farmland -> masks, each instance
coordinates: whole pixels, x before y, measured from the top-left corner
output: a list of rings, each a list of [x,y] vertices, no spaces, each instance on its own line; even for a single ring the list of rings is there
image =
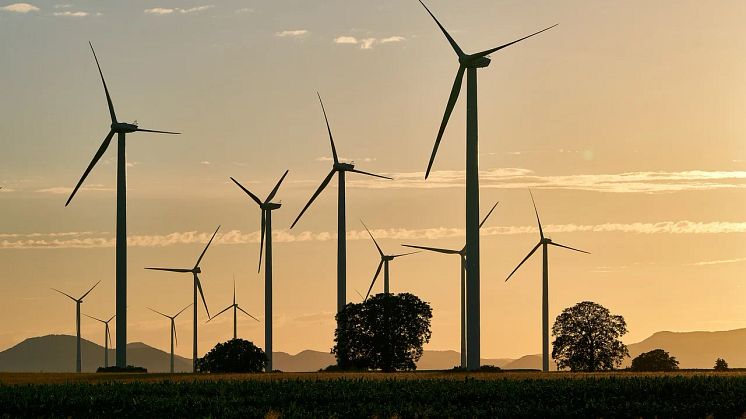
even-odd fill
[[[416,372],[393,374],[314,373],[237,375],[148,374],[144,375],[64,374],[0,374],[0,416],[80,416],[217,417],[263,417],[268,416],[295,417],[379,417],[500,416],[504,417],[617,416],[646,417],[654,415],[668,417],[741,417],[746,411],[746,375],[742,372],[683,372],[664,374],[603,373],[589,374],[517,372],[477,373]]]

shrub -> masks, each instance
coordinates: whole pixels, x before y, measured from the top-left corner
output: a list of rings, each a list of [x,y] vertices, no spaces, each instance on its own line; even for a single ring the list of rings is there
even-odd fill
[[[636,358],[632,360],[631,369],[633,371],[649,371],[653,372],[666,371],[672,371],[678,369],[678,360],[662,349],[656,349],[651,351],[640,354]]]
[[[729,366],[727,362],[722,358],[717,358],[717,359],[714,366],[714,370],[719,371],[725,371],[729,369]]]
[[[219,343],[202,358],[198,359],[197,368],[199,372],[222,373],[249,373],[260,372],[264,370],[267,362],[267,358],[263,350],[255,346],[252,342],[241,339],[233,339],[223,343]]]

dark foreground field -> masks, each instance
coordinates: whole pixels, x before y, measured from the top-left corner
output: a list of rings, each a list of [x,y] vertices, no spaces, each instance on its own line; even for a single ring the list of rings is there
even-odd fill
[[[617,374],[516,373],[467,374],[422,372],[406,374],[288,374],[197,376],[182,374],[174,376],[150,374],[145,376],[80,374],[0,374],[0,415],[7,417],[285,417],[462,417],[466,416],[511,417],[741,417],[746,413],[746,374],[737,373]]]

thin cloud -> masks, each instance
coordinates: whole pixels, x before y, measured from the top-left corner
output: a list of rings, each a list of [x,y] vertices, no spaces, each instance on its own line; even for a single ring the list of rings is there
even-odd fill
[[[276,37],[299,37],[307,35],[309,33],[307,30],[303,29],[300,29],[296,30],[285,30],[278,32],[274,33]]]
[[[725,264],[730,264],[735,263],[746,262],[746,258],[736,258],[732,259],[715,260],[695,262],[688,265],[692,266],[705,266]]]
[[[356,162],[372,162],[376,160],[375,158],[365,157],[359,158],[355,158],[339,157],[337,158],[341,161]],[[322,156],[323,157],[318,157],[317,156],[316,161],[327,162],[333,162],[333,158],[332,157]]]
[[[203,165],[209,165],[213,164],[209,161],[205,160],[203,161],[201,161],[200,164]]]
[[[746,222],[719,222],[666,221],[655,223],[608,223],[592,225],[565,224],[544,226],[545,233],[617,233],[640,234],[721,234],[746,233]],[[26,234],[18,233],[0,234],[0,249],[82,248],[106,248],[115,246],[115,238],[106,233],[78,232],[64,233],[34,233]],[[465,229],[450,227],[433,227],[421,229],[391,228],[371,230],[377,239],[412,240],[432,240],[450,238],[464,238]],[[162,235],[129,235],[127,244],[132,247],[162,247],[189,244],[205,244],[210,238],[213,232],[202,232],[191,231],[173,233]],[[285,230],[273,231],[273,241],[282,243],[325,242],[337,239],[336,233],[307,231],[296,233]],[[214,243],[218,245],[259,244],[260,231],[246,232],[231,230],[217,237]],[[501,227],[486,227],[481,230],[481,236],[490,236],[528,234],[538,234],[538,228],[534,226],[503,226]],[[366,230],[355,230],[347,233],[348,240],[370,240]],[[731,261],[713,261],[720,263],[728,263]]]
[[[63,194],[68,194],[72,193],[73,189],[72,187],[63,187],[53,187],[41,189],[34,191],[38,193]],[[112,191],[115,189],[101,185],[94,184],[90,185],[84,186],[79,189],[82,191]]]
[[[249,13],[253,13],[254,11],[254,9],[248,8],[242,8],[235,10],[234,14],[235,13],[238,14]]]
[[[159,7],[147,9],[144,10],[144,13],[148,14],[159,15],[168,15],[176,13],[184,14],[188,14],[200,12],[210,9],[214,7],[214,5],[203,5],[185,9],[183,8],[165,8]]]
[[[58,9],[63,9],[72,7],[72,4],[57,4],[53,6],[55,7],[53,8]]]
[[[353,36],[338,36],[332,41],[336,44],[359,45],[361,49],[368,50],[373,48],[377,44],[385,44],[402,42],[406,39],[401,36],[393,36],[380,39],[372,37],[359,39]]]
[[[74,12],[70,11],[65,11],[63,12],[54,12],[53,14],[54,16],[63,17],[85,17],[89,16],[89,12],[77,11]]]
[[[515,168],[506,168],[480,171],[480,187],[499,189],[552,189],[575,190],[614,193],[664,193],[724,189],[746,189],[746,171],[705,171],[697,170],[674,172],[628,172],[616,174],[538,175],[529,169]],[[354,187],[375,189],[390,188],[408,189],[413,188],[431,189],[444,188],[464,188],[465,171],[435,171],[430,174],[428,180],[424,180],[424,172],[387,173],[397,181],[391,182],[378,182],[362,179],[352,181],[348,184]]]
[[[14,3],[0,8],[0,10],[8,12],[20,13],[25,14],[31,12],[36,12],[40,10],[38,7],[28,3]]]

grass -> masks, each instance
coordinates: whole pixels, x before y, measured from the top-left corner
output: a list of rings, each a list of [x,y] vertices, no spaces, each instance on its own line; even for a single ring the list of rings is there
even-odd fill
[[[422,372],[389,374],[375,373],[281,373],[248,375],[136,374],[0,374],[0,416],[97,417],[111,416],[156,417],[450,417],[477,416],[502,417],[742,417],[746,411],[746,372],[699,372],[683,371],[674,373],[634,373],[624,372],[588,374],[521,372],[479,373]]]

